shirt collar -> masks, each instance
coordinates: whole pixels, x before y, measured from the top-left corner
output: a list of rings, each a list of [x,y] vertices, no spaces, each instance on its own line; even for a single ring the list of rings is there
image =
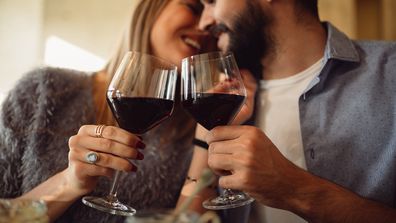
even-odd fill
[[[323,68],[319,75],[312,80],[304,92],[307,92],[316,86],[318,90],[322,89],[331,70],[334,65],[334,61],[357,63],[355,62],[360,62],[360,57],[356,48],[352,40],[348,38],[345,34],[340,31],[329,22],[324,22],[323,24],[327,31],[327,40],[325,48],[323,64]]]
[[[329,22],[324,22],[323,24],[327,30],[327,39],[324,57],[326,61],[330,59],[335,59],[345,61],[355,62],[359,62],[360,58],[356,48],[352,41],[343,33],[336,28]]]

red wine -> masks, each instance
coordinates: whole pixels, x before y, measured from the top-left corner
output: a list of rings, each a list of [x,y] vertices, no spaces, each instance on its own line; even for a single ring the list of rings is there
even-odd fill
[[[195,120],[208,130],[220,125],[227,125],[235,116],[240,109],[244,101],[245,97],[240,95],[231,94],[209,93],[200,93],[193,95],[191,94],[187,95],[187,99],[182,101],[183,107],[193,116]]]
[[[155,126],[170,116],[172,112],[174,104],[173,100],[169,100],[158,98],[132,97],[116,97],[112,98],[107,98],[108,103],[119,126],[124,129],[132,133],[137,134],[142,134]]]

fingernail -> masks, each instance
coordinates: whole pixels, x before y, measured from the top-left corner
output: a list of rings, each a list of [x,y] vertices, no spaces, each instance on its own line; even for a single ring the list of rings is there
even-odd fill
[[[139,160],[143,160],[144,158],[144,154],[139,152],[138,153],[136,159]]]
[[[144,149],[146,146],[142,141],[138,141],[136,145],[136,147],[140,149]]]

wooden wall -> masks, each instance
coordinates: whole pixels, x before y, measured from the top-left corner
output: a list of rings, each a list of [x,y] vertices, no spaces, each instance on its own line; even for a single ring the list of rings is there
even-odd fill
[[[321,19],[324,20],[330,21],[343,31],[349,36],[355,39],[373,39],[396,40],[396,0],[318,0],[319,4],[319,11]]]

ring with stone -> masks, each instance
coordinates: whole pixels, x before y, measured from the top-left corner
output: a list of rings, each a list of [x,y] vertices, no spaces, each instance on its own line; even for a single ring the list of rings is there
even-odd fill
[[[95,152],[91,151],[92,152],[88,152],[85,157],[86,162],[92,164],[96,165],[95,164],[99,161],[99,154]]]

